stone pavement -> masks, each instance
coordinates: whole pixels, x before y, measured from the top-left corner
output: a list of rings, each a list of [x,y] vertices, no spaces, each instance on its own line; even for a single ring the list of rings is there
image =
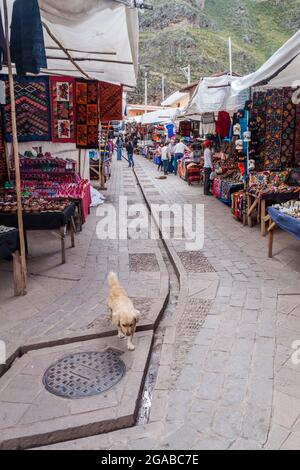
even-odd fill
[[[29,279],[27,296],[20,298],[13,297],[13,289],[11,263],[1,261],[0,280],[0,295],[1,299],[0,314],[1,333],[0,338],[6,342],[8,363],[18,354],[38,347],[61,344],[72,341],[77,341],[117,333],[111,324],[106,305],[108,290],[106,279],[109,271],[117,271],[122,283],[132,297],[137,308],[143,310],[139,329],[153,328],[157,323],[169,294],[169,277],[156,240],[145,241],[141,240],[99,240],[97,234],[97,225],[105,214],[105,204],[97,209],[93,208],[83,231],[76,236],[76,247],[67,251],[67,264],[60,265],[60,242],[49,232],[32,232],[29,236],[30,259],[28,263]],[[114,163],[113,175],[106,193],[107,202],[113,204],[118,209],[119,196],[127,195],[129,200],[142,201],[133,173],[122,164]]]
[[[300,449],[300,367],[292,364],[293,342],[300,339],[300,255],[297,242],[282,232],[276,234],[274,259],[267,258],[267,240],[261,237],[258,228],[244,227],[233,219],[228,208],[213,198],[206,198],[198,186],[190,187],[178,178],[170,175],[167,180],[158,180],[156,168],[151,163],[137,156],[136,172],[149,203],[205,203],[205,244],[201,254],[196,255],[187,252],[184,241],[165,241],[176,266],[180,279],[180,293],[177,308],[173,316],[162,321],[165,332],[149,424],[126,430],[57,445],[47,448],[97,449]]]
[[[293,342],[300,339],[300,256],[297,242],[285,234],[278,232],[275,239],[274,260],[267,259],[267,240],[261,237],[258,228],[244,227],[233,219],[228,208],[213,198],[204,197],[202,188],[189,186],[178,178],[170,175],[167,180],[157,180],[156,166],[137,156],[136,173],[148,203],[203,203],[205,207],[205,242],[203,250],[196,254],[188,252],[185,241],[166,240],[165,243],[180,279],[179,299],[174,313],[163,318],[160,326],[163,330],[163,340],[149,424],[106,434],[49,446],[48,449],[256,449],[300,449],[300,365],[293,365]],[[124,164],[114,165],[115,176],[110,189],[111,201],[116,203],[123,172],[128,194],[134,202],[140,197],[132,175]],[[160,267],[160,274],[167,284],[167,273],[157,242],[140,242],[129,240],[127,244],[129,254],[155,253]],[[70,335],[71,319],[80,315],[72,303],[72,299],[76,294],[76,287],[73,294],[65,297],[71,308],[61,312],[62,329],[57,322],[56,334]],[[87,316],[90,322],[95,312],[88,299],[96,295],[93,287],[84,298],[82,292],[87,290],[86,284],[78,294],[83,309],[88,304]],[[127,285],[131,295],[145,297],[139,272]],[[102,260],[112,245],[106,244],[97,264],[93,262],[87,277],[104,275],[101,270]],[[147,298],[156,298],[154,281],[159,281],[152,272],[150,277],[145,276],[142,281],[147,283]],[[86,266],[94,259],[103,244],[93,244],[92,234]],[[111,262],[122,275],[124,265],[117,264],[117,257],[108,257],[107,262]],[[139,266],[142,260],[134,256],[124,266]],[[33,334],[47,337],[44,328]],[[83,274],[76,286],[86,279]],[[120,253],[123,242],[117,242]],[[45,323],[47,315],[39,314]],[[102,302],[102,296],[97,296],[97,303]],[[76,319],[76,335],[80,329]],[[162,295],[161,304],[166,293],[165,287]],[[128,267],[123,276],[125,284]],[[91,302],[95,306],[95,296]]]

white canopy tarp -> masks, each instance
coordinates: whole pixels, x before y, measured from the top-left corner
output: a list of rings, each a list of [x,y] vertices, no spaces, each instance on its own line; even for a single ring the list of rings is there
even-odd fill
[[[142,117],[142,124],[146,125],[147,124],[160,124],[158,123],[166,124],[170,123],[176,119],[176,116],[183,110],[180,108],[168,108],[168,109],[156,111],[144,114]]]
[[[259,85],[265,88],[275,88],[299,86],[300,84],[300,29],[296,34],[287,41],[272,57],[255,72],[239,79],[232,83],[232,88],[234,93],[239,93],[241,90]]]
[[[60,74],[100,80],[113,83],[126,85],[130,87],[135,87],[136,83],[138,64],[138,9],[130,8],[115,0],[39,0],[41,15],[44,26],[44,37],[48,61],[48,68],[40,73]],[[8,0],[9,16],[10,22],[13,4],[13,0]],[[71,62],[70,57],[75,61],[75,65]]]
[[[184,114],[186,117],[195,115],[199,115],[210,112],[218,112],[220,111],[235,112],[244,107],[245,102],[249,99],[249,91],[243,92],[235,96],[232,95],[231,86],[238,78],[238,77],[227,75],[223,75],[215,77],[205,77],[199,84],[189,104],[185,110]]]
[[[177,91],[171,95],[160,104],[163,106],[171,106],[179,102],[183,99],[188,97],[189,95],[188,93],[184,93],[179,91]]]

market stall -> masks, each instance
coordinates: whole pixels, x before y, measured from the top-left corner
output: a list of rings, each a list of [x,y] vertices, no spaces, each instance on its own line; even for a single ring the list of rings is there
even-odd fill
[[[73,218],[77,202],[82,221],[86,218],[90,201],[89,186],[82,177],[82,164],[86,169],[87,153],[90,149],[99,150],[98,130],[100,122],[107,123],[123,117],[123,87],[135,86],[137,73],[138,18],[137,9],[117,1],[109,0],[100,3],[96,0],[90,0],[81,5],[75,0],[63,3],[52,0],[35,0],[23,1],[3,0],[6,49],[4,54],[5,74],[0,78],[4,84],[4,97],[3,134],[8,147],[8,155],[13,154],[12,175],[15,184],[11,186],[11,180],[5,182],[1,173],[2,183],[15,194],[5,194],[2,203],[5,209],[4,217],[8,216],[19,229],[23,294],[26,290],[26,273],[24,223],[27,229],[44,229],[51,218],[53,228],[60,229],[63,248],[66,225],[71,222],[72,245],[74,232]],[[71,181],[63,181],[52,170],[39,168],[37,173],[28,171],[27,178],[20,170],[19,154],[36,150],[39,156],[34,164],[41,165],[41,155],[48,160],[47,152],[64,160],[65,170],[71,155],[76,157],[78,178],[74,173]],[[99,176],[102,185],[102,170],[105,166],[100,157]],[[57,206],[45,207],[54,203],[55,199]],[[2,157],[0,168],[2,173],[3,163]],[[20,21],[24,23],[21,31]]]
[[[300,240],[300,201],[296,202],[292,201],[287,203],[275,205],[275,206],[268,208],[269,228],[268,227],[269,239],[269,243],[268,254],[271,259],[273,255],[274,232],[277,227],[288,233],[298,240]]]

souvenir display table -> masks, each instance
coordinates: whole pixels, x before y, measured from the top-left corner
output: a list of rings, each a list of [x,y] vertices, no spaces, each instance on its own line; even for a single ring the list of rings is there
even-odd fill
[[[212,192],[215,197],[219,199],[225,204],[231,206],[232,195],[237,192],[241,191],[244,187],[244,183],[240,182],[240,175],[235,175],[229,176],[228,177],[224,176],[215,177],[212,184]]]
[[[291,235],[298,240],[300,240],[300,201],[290,201],[288,203],[268,208],[269,220],[269,226],[268,230],[269,236],[269,242],[268,253],[270,258],[272,258],[273,254],[274,230],[278,227]]]
[[[65,160],[60,158],[52,157],[50,153],[42,154],[35,157],[29,152],[20,158],[21,183],[22,195],[25,197],[56,199],[68,199],[72,202],[75,202],[78,209],[77,215],[78,223],[80,229],[85,222],[89,213],[89,209],[91,201],[90,186],[89,181],[81,178],[76,172],[76,165],[75,161],[69,159]],[[8,193],[12,193],[14,188],[9,186],[6,189]]]
[[[18,230],[13,227],[9,227],[2,225],[0,225],[0,259],[5,259],[7,258],[14,253],[19,250],[19,234]]]
[[[59,236],[61,240],[61,246],[62,264],[65,264],[66,260],[66,253],[65,242],[68,226],[70,226],[71,242],[73,248],[75,245],[75,224],[74,219],[75,207],[75,203],[64,202],[58,201],[50,203],[47,201],[38,201],[34,200],[31,202],[23,205],[23,218],[26,243],[27,241],[26,232],[31,231],[40,230],[59,231]],[[16,204],[13,202],[0,202],[0,224],[12,227],[18,227],[18,222],[16,208]]]
[[[20,260],[19,245],[19,232],[16,228],[12,227],[8,227],[0,224],[0,260],[12,258],[13,262],[13,269],[14,283],[15,295],[18,295],[18,289],[20,273],[21,269],[20,268],[21,264]]]
[[[257,223],[260,223],[261,227],[261,233],[264,237],[267,233],[267,223],[268,221],[267,210],[267,206],[275,203],[282,203],[293,200],[299,199],[300,187],[289,187],[288,189],[284,188],[280,191],[270,193],[247,191],[247,205],[248,209],[247,214],[249,228],[253,226],[253,221],[252,217],[255,211],[257,211]]]

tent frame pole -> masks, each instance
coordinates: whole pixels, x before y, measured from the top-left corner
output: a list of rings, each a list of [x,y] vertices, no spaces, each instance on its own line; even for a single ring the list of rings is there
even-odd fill
[[[9,35],[8,13],[7,0],[3,0],[4,10],[5,31],[7,54],[7,60],[11,106],[12,133],[13,139],[13,147],[15,171],[15,181],[17,200],[17,209],[18,223],[20,246],[20,274],[16,287],[16,295],[25,295],[26,293],[27,274],[26,257],[26,252],[25,237],[23,221],[23,216],[21,194],[21,184],[20,171],[19,150],[16,117],[16,107],[15,100],[14,83],[10,50]]]

